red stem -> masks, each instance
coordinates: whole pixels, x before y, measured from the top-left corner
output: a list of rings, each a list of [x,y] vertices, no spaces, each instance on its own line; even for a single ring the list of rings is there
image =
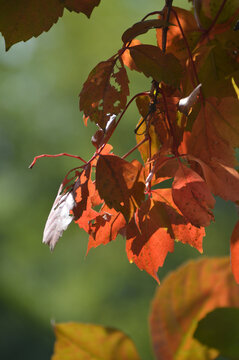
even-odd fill
[[[87,164],[87,162],[79,156],[73,155],[66,153],[62,153],[53,155],[47,154],[45,154],[39,155],[35,157],[34,158],[32,162],[29,167],[30,169],[34,166],[36,162],[39,158],[48,157],[54,158],[57,157],[66,156],[78,159],[79,160],[80,160],[86,164]]]
[[[122,159],[125,159],[127,157],[138,148],[145,142],[149,139],[146,137],[136,145],[128,152],[123,156],[122,155]]]

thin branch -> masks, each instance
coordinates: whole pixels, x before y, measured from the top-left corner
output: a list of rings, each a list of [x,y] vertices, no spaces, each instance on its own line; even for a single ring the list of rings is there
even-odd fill
[[[136,145],[128,152],[123,156],[122,155],[122,159],[124,159],[130,155],[132,153],[138,148],[145,142],[149,139],[146,137]]]

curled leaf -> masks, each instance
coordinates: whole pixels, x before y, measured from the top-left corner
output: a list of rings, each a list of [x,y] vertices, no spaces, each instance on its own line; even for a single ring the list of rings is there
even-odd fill
[[[150,19],[152,20],[147,20],[138,22],[124,32],[122,36],[122,41],[125,43],[132,41],[135,37],[141,34],[145,33],[149,30],[155,28],[161,28],[168,25],[164,20],[160,19]]]
[[[73,217],[70,212],[73,208],[75,204],[74,198],[72,192],[64,193],[66,194],[61,194],[63,187],[61,184],[57,196],[54,202],[46,223],[44,230],[42,243],[49,245],[51,251],[53,250],[56,244],[63,233],[67,228],[73,219]]]
[[[189,112],[192,107],[196,101],[198,96],[199,96],[200,91],[202,84],[199,84],[190,94],[188,97],[180,99],[179,104],[178,102],[178,107],[179,111],[186,115],[188,115]]]

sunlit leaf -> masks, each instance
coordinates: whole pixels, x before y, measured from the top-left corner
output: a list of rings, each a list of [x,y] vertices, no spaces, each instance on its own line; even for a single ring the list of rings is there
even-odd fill
[[[139,168],[117,156],[111,155],[101,155],[97,163],[96,170],[96,187],[99,192],[100,197],[104,200],[107,206],[121,212],[124,216],[127,222],[133,217],[134,212],[144,198],[144,186],[143,182],[139,181],[140,172]]]
[[[164,21],[160,19],[150,19],[152,20],[147,20],[135,23],[135,24],[124,32],[122,36],[122,41],[125,43],[132,41],[137,36],[147,32],[149,30],[155,28],[161,28],[167,25],[168,24]]]
[[[91,121],[98,123],[100,127],[104,129],[111,115],[115,114],[116,115],[125,107],[127,98],[129,94],[128,81],[128,77],[121,58],[117,61],[114,57],[106,61],[101,62],[92,70],[83,86],[83,88],[80,94],[80,108],[84,113],[85,116],[90,118]]]
[[[174,181],[172,187],[172,193],[173,199],[175,203],[182,213],[193,225],[198,226],[208,226],[214,218],[213,214],[211,211],[215,204],[215,200],[212,195],[207,185],[203,179],[195,172],[191,169],[182,164],[181,164],[178,169],[175,175]]]
[[[230,248],[231,254],[231,261],[232,271],[236,281],[239,285],[239,220],[236,224],[231,236]]]

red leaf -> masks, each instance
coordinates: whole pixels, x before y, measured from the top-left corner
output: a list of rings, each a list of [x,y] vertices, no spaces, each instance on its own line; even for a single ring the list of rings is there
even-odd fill
[[[172,187],[172,193],[174,202],[183,214],[193,225],[198,226],[208,226],[213,219],[214,221],[214,216],[210,210],[215,206],[215,200],[212,195],[204,180],[195,172],[191,169],[181,164],[177,172],[176,173]]]
[[[231,261],[232,271],[235,279],[238,284],[239,284],[239,221],[238,221],[233,231],[231,238],[230,248],[231,252]]]
[[[118,114],[125,107],[127,98],[129,94],[128,81],[128,77],[121,58],[118,61],[116,67],[116,58],[113,57],[108,60],[100,63],[92,70],[83,86],[83,88],[80,94],[80,110],[83,110],[85,116],[90,118],[90,120],[98,124],[103,130],[112,114]]]
[[[123,62],[130,70],[134,70],[139,71],[135,64],[135,63],[130,53],[129,49],[126,49],[121,56]],[[136,45],[140,45],[142,43],[139,40],[135,39],[131,41],[130,46],[131,47]]]
[[[192,225],[181,213],[174,203],[172,197],[172,189],[158,189],[152,191],[152,195],[153,199],[158,201],[162,203],[167,214],[169,220],[171,224],[171,229],[170,233],[174,240],[182,242],[183,244],[187,244],[197,249],[201,254],[203,251],[202,242],[205,235],[205,231],[204,227],[197,227]]]
[[[91,166],[89,164],[87,168],[80,173],[79,177],[74,186],[73,191],[75,202],[76,204],[73,210],[74,218],[75,222],[82,228],[87,232],[89,232],[89,222],[96,217],[98,213],[92,209],[92,203],[94,198],[94,202],[97,202],[97,195],[95,192],[95,184],[93,184],[90,178],[91,176]]]
[[[157,274],[158,268],[163,265],[166,256],[168,252],[173,252],[174,248],[174,242],[168,231],[168,223],[164,215],[165,215],[164,210],[158,202],[154,202],[148,199],[141,206],[136,213],[134,218],[126,228],[126,251],[130,262],[134,262],[140,269],[146,271],[159,282]]]
[[[143,72],[145,76],[150,77],[159,82],[163,82],[176,88],[179,86],[179,82],[183,75],[182,68],[178,60],[173,54],[169,53],[164,54],[161,49],[155,46],[151,45],[137,45],[139,46],[130,47],[130,53],[138,69]]]
[[[96,188],[98,189],[100,197],[103,199],[109,208],[113,208],[117,211],[120,211],[124,216],[127,222],[132,218],[136,208],[139,207],[144,198],[144,184],[140,179],[140,169],[132,164],[114,155],[100,155],[96,167]]]
[[[78,13],[83,12],[89,19],[94,8],[95,7],[99,5],[101,0],[65,0],[65,7],[70,11],[74,11]]]
[[[167,52],[171,52],[180,59],[185,60],[188,56],[188,51],[180,29],[173,13],[171,13],[169,22],[175,25],[169,27],[167,34],[167,45],[166,43]],[[191,50],[195,47],[200,37],[201,33],[200,33],[195,19],[193,15],[190,11],[184,9],[173,7],[173,8],[177,13],[180,22],[188,42],[189,46]],[[159,47],[162,48],[162,32],[160,28],[157,32],[157,39]]]
[[[90,222],[89,231],[89,238],[87,254],[92,247],[94,248],[100,245],[105,245],[116,238],[119,232],[122,230],[126,223],[124,218],[121,213],[117,212],[113,209],[110,209],[104,204],[98,216]]]

